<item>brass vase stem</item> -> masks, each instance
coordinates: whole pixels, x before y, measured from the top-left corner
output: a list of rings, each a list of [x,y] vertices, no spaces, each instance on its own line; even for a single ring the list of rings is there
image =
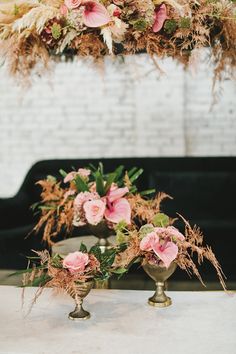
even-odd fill
[[[76,285],[76,292],[73,297],[75,301],[76,305],[74,311],[70,312],[68,316],[69,319],[74,320],[82,320],[89,319],[90,317],[90,313],[83,308],[83,300],[88,294],[92,288],[94,284],[94,281],[87,281],[89,282],[81,283]]]
[[[166,295],[164,291],[165,289],[165,282],[174,272],[176,268],[176,263],[172,262],[169,267],[170,268],[160,267],[160,266],[147,263],[143,265],[143,268],[146,273],[155,281],[156,286],[156,290],[153,296],[148,299],[148,303],[149,305],[161,308],[170,306],[172,303],[171,298]]]

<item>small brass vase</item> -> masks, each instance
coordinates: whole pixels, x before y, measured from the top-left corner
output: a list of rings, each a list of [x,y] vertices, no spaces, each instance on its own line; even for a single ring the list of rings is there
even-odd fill
[[[102,221],[97,225],[89,225],[89,229],[92,234],[96,237],[98,238],[98,240],[96,244],[97,245],[99,246],[102,252],[104,252],[112,246],[108,240],[109,236],[111,236],[114,232],[107,227],[106,223]]]
[[[143,264],[143,268],[146,273],[155,281],[156,286],[156,290],[153,296],[148,299],[148,303],[149,305],[161,308],[170,306],[172,303],[171,298],[166,295],[164,291],[165,289],[165,282],[174,272],[177,266],[176,263],[172,262],[169,267],[170,268],[161,267],[157,265],[147,264],[149,263]]]
[[[77,283],[76,286],[76,291],[74,295],[72,296],[75,301],[76,305],[74,311],[70,312],[68,316],[69,319],[74,320],[82,320],[89,319],[90,317],[90,313],[87,311],[83,309],[83,300],[88,294],[93,287],[94,283],[93,279],[92,281],[88,281],[83,283]]]

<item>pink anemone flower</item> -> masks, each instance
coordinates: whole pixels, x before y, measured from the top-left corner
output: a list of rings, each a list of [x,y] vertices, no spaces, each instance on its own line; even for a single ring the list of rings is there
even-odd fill
[[[162,28],[166,19],[167,19],[167,11],[166,6],[165,4],[161,4],[155,11],[155,17],[153,27],[153,32],[159,32]]]
[[[118,223],[123,220],[124,221],[128,224],[132,223],[131,222],[131,210],[129,202],[124,198],[122,197],[129,192],[129,189],[126,187],[123,188],[111,187],[106,196],[107,205],[105,213],[105,218],[109,221],[110,221],[114,223]]]
[[[83,21],[86,26],[91,28],[95,27],[99,27],[105,25],[111,21],[111,19],[108,12],[104,6],[95,1],[89,0],[87,1],[83,1],[82,6],[84,7],[83,16]]]
[[[142,240],[140,244],[140,249],[148,252],[153,251],[163,263],[166,268],[168,268],[174,259],[176,259],[178,252],[178,246],[174,243],[170,241],[164,241],[164,243],[160,243],[158,235],[154,232],[150,232],[152,233],[147,234]]]
[[[131,222],[131,210],[129,202],[124,198],[119,198],[121,199],[116,200],[112,203],[109,203],[108,206],[105,211],[105,218],[109,221],[115,223],[119,223],[120,221],[124,221],[128,224],[132,223]]]

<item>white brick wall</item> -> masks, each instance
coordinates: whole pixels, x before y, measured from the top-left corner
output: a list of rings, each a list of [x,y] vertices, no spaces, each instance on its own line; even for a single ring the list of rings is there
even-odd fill
[[[27,171],[33,163],[41,159],[57,158],[144,156],[173,156],[236,155],[236,124],[235,83],[228,81],[223,83],[224,92],[219,102],[209,112],[212,99],[211,91],[212,73],[202,64],[196,77],[186,73],[169,59],[160,64],[167,74],[162,75],[154,69],[153,63],[144,55],[126,59],[126,66],[107,60],[103,73],[98,69],[94,69],[90,62],[62,63],[56,66],[55,74],[37,81],[28,92],[22,92],[6,75],[3,67],[0,71],[0,197],[12,196],[18,189]]]

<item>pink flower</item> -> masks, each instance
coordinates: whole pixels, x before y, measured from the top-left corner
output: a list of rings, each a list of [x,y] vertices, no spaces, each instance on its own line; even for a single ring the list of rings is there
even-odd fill
[[[85,192],[80,192],[76,197],[74,200],[74,207],[77,209],[81,208],[85,202],[97,199],[99,198],[99,195],[97,193]]]
[[[113,223],[119,223],[120,221],[124,221],[128,224],[132,223],[131,222],[131,210],[129,202],[124,198],[120,198],[122,199],[115,200],[114,203],[108,204],[108,206],[105,211],[105,218],[109,221]]]
[[[91,171],[88,169],[83,168],[79,168],[78,171],[78,173],[81,177],[86,178],[90,175]]]
[[[66,5],[64,4],[62,4],[60,8],[60,12],[63,16],[67,16],[68,12],[68,9]]]
[[[102,200],[98,199],[99,200],[94,200],[85,202],[83,207],[85,212],[85,216],[89,224],[93,225],[97,225],[103,218],[105,210],[106,205]]]
[[[86,266],[89,262],[89,258],[88,254],[76,251],[77,252],[70,253],[64,258],[63,263],[63,267],[67,269],[72,273],[76,273],[77,272],[81,273],[84,272]]]
[[[164,244],[162,244],[158,242],[156,242],[155,244],[154,242],[153,249],[154,253],[161,259],[164,264],[165,267],[168,268],[172,262],[177,256],[178,252],[178,248],[176,244],[172,242],[164,242]]]
[[[181,241],[183,241],[185,238],[183,234],[179,232],[180,231],[176,228],[172,226],[167,226],[169,227],[155,227],[155,230],[157,234],[163,238],[169,238],[171,239],[173,237]]]
[[[75,9],[79,7],[81,3],[81,0],[65,0],[65,4],[68,9]]]
[[[153,251],[163,263],[166,268],[168,268],[173,260],[177,257],[178,252],[178,248],[176,244],[172,242],[166,241],[165,240],[162,244],[160,241],[158,236],[155,232],[151,232],[144,237],[140,243],[140,249],[148,252]]]
[[[155,232],[152,232],[148,234],[141,240],[140,245],[140,249],[144,251],[152,251],[153,249],[153,244],[154,246],[155,242],[159,242],[159,238]]]
[[[155,17],[153,27],[153,32],[159,32],[162,28],[166,19],[167,19],[167,11],[166,6],[165,4],[161,4],[155,11]]]
[[[176,238],[177,240],[184,241],[185,239],[184,235],[176,228],[173,226],[169,226],[167,227],[168,231],[172,237]]]
[[[96,2],[96,1],[89,0],[87,1],[83,1],[84,10],[83,15],[83,20],[84,24],[88,27],[99,27],[105,25],[111,21],[110,17],[108,12],[104,6]]]
[[[121,188],[120,188],[115,187],[111,188],[107,194],[107,198],[110,203],[111,203],[121,198],[127,193],[129,192],[129,189],[127,187]]]
[[[75,178],[76,174],[76,172],[74,171],[70,172],[69,172],[64,179],[64,183],[67,183],[71,181]]]

